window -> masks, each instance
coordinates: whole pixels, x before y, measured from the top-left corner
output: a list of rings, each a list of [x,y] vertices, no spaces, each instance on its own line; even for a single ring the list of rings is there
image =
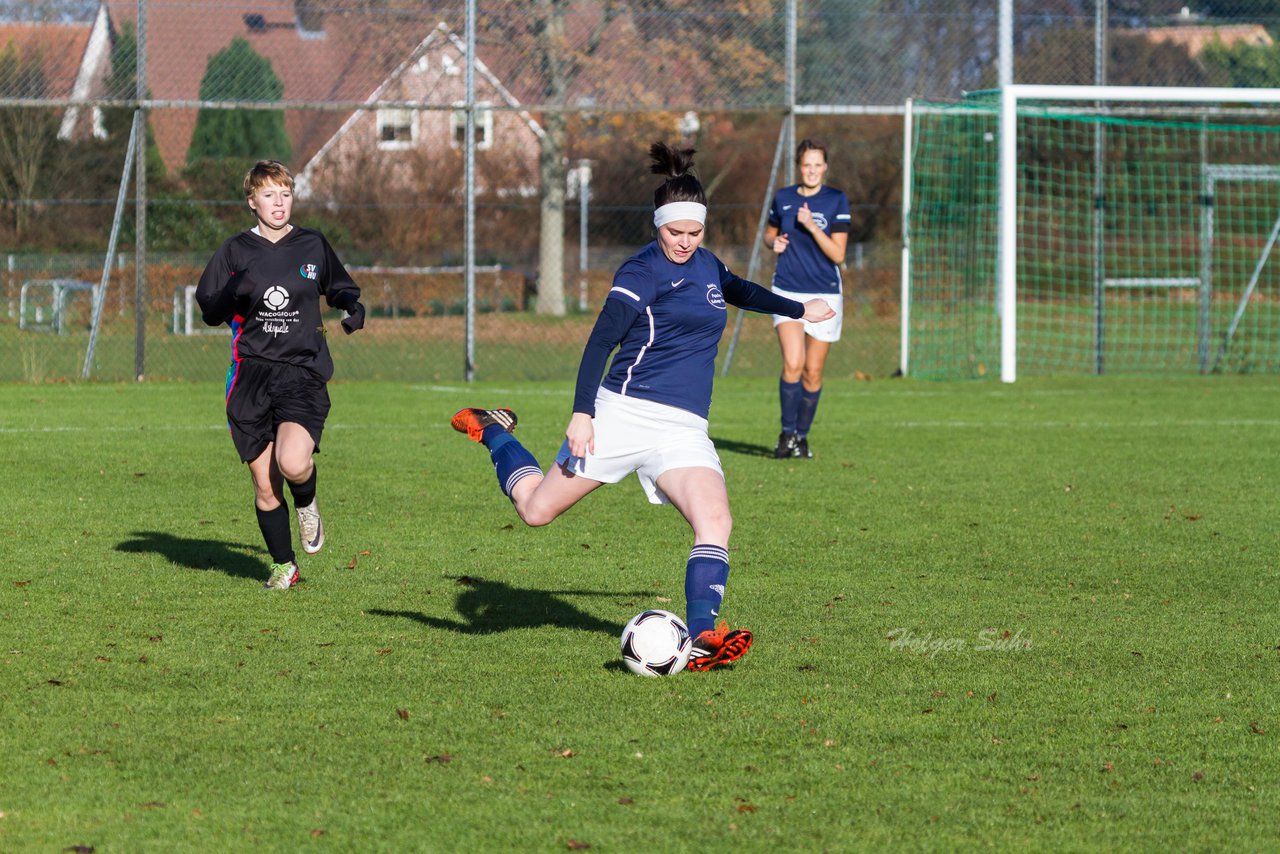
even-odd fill
[[[377,115],[378,147],[382,149],[406,149],[412,147],[416,139],[416,124],[414,111],[405,109],[379,109]]]
[[[475,136],[477,149],[484,150],[492,147],[493,133],[493,111],[489,108],[489,102],[478,102],[475,111]],[[459,149],[465,144],[466,124],[466,110],[459,108],[452,113],[452,133],[451,146]],[[461,103],[455,103],[455,107],[463,107]]]

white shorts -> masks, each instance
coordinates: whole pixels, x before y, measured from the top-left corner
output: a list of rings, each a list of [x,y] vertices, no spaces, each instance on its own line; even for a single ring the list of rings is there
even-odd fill
[[[841,338],[843,306],[843,294],[820,294],[791,292],[775,287],[771,289],[773,293],[802,303],[815,298],[825,299],[835,313],[833,317],[821,322],[815,323],[779,315],[773,315],[773,323],[775,327],[784,322],[803,322],[806,334],[819,341],[833,343]]]
[[[584,458],[570,456],[566,439],[555,459],[567,472],[604,483],[616,483],[635,471],[650,502],[654,504],[670,503],[668,498],[656,485],[657,478],[668,470],[689,467],[711,468],[723,476],[721,464],[708,434],[708,421],[692,413],[672,406],[618,394],[602,387],[597,391],[595,416],[593,422],[595,451]]]

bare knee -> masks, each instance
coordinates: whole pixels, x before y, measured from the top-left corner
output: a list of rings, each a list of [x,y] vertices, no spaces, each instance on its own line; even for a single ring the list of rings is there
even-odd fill
[[[270,483],[264,484],[260,484],[255,480],[254,487],[256,507],[264,511],[270,511],[275,509],[281,505],[283,497]]]
[[[536,502],[515,503],[515,508],[522,521],[530,527],[540,527],[548,525],[557,518],[559,514],[551,511],[544,507],[538,506]]]
[[[732,531],[733,523],[731,512],[727,506],[722,509],[716,510],[700,515],[694,528],[695,540],[701,543],[713,543],[727,546]]]
[[[292,483],[303,483],[310,477],[313,464],[309,456],[304,457],[300,456],[293,458],[282,457],[276,461],[280,471],[284,478]]]

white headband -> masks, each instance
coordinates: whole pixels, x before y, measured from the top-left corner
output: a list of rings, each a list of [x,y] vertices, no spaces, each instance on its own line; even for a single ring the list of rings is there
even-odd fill
[[[673,202],[662,205],[654,211],[654,225],[659,228],[663,225],[673,221],[692,220],[705,225],[707,209],[706,205],[694,202]]]

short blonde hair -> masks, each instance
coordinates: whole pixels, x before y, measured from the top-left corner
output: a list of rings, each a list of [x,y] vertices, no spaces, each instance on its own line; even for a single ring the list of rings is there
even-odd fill
[[[250,198],[258,189],[270,183],[282,185],[290,190],[294,190],[294,179],[292,174],[286,166],[278,161],[270,160],[260,160],[246,173],[243,184],[246,199]]]

